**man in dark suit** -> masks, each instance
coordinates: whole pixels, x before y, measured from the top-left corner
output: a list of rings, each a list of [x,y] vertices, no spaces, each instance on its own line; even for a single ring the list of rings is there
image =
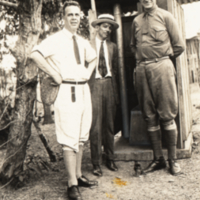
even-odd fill
[[[93,174],[98,176],[102,176],[102,171],[100,166],[102,163],[102,146],[104,147],[104,151],[106,155],[106,165],[109,169],[113,171],[117,171],[118,169],[114,161],[114,123],[116,115],[117,106],[119,102],[118,81],[118,68],[117,61],[118,57],[116,44],[108,40],[110,35],[111,31],[117,29],[119,26],[114,20],[113,16],[109,14],[103,14],[98,17],[98,19],[92,22],[92,26],[95,27],[97,34],[95,39],[91,41],[92,45],[96,51],[98,56],[96,67],[92,75],[89,83],[91,91],[92,99],[93,116],[92,125],[90,133],[91,156],[93,167]]]

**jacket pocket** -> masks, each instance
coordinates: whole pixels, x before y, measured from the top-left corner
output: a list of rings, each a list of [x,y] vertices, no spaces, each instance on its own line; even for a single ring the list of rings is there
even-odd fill
[[[166,28],[162,26],[153,26],[155,27],[151,27],[151,33],[150,33],[153,38],[158,41],[164,42],[168,37],[168,34]]]

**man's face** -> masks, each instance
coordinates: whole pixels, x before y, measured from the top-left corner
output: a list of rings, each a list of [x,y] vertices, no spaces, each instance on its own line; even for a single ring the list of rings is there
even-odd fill
[[[145,9],[149,9],[155,6],[156,4],[156,0],[140,0],[140,1],[142,5]]]
[[[112,26],[110,23],[103,23],[99,25],[97,25],[97,33],[99,37],[103,40],[107,39],[109,36],[111,32],[113,27]]]
[[[65,24],[65,28],[71,32],[76,32],[79,26],[80,22],[80,8],[76,6],[69,6],[65,8],[65,15],[63,17]]]

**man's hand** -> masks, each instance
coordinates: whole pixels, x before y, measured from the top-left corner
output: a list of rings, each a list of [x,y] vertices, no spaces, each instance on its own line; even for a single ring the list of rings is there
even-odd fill
[[[50,76],[54,81],[55,82],[52,82],[52,86],[53,84],[56,85],[54,84],[60,85],[62,82],[62,78],[60,74],[61,73],[59,73],[51,66],[49,64],[45,59],[39,52],[35,51],[36,52],[32,52],[30,56],[31,59],[34,60],[38,67]]]

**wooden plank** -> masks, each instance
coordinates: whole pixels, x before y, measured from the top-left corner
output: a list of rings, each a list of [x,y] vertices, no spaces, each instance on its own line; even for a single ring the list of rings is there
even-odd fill
[[[94,11],[96,11],[96,5],[95,0],[91,0],[91,9]]]
[[[189,115],[189,122],[188,122],[189,124],[188,135],[190,131],[192,126],[192,104],[190,92],[190,88],[189,83],[190,85],[189,78],[189,69],[187,65],[188,64],[187,61],[187,55],[185,50],[185,64],[187,67],[187,77],[188,93],[188,101],[189,113],[188,117]],[[184,32],[184,38],[186,42],[186,36],[185,23],[184,16],[184,12],[182,8],[183,7],[180,7],[182,15],[182,25]]]
[[[180,123],[179,128],[180,132],[179,133],[179,142],[180,148],[183,148],[183,139],[182,135],[185,130],[186,126],[185,128],[185,123],[181,123],[184,121],[185,121],[184,112],[184,105],[183,88],[182,77],[181,62],[180,57],[176,59],[177,78],[178,95],[179,105],[179,125]]]
[[[93,28],[91,24],[95,19],[96,21],[96,11],[90,9],[88,12],[89,23],[90,31],[90,40],[93,40],[96,36],[96,32],[95,28]]]
[[[189,101],[188,97],[190,96],[189,87],[189,80],[187,67],[188,67],[186,63],[185,64],[186,52],[184,52],[182,58],[183,77],[182,77],[184,85],[184,108],[185,112],[186,128],[182,135],[183,135],[183,140],[186,140],[190,130],[190,113],[189,109],[190,111]],[[183,16],[182,18],[181,13],[182,11],[180,6],[178,6],[178,11],[179,17],[180,27],[183,28],[181,25],[183,24]],[[183,35],[184,30],[182,28],[182,36],[184,40],[184,33]],[[187,113],[189,114],[186,114]]]
[[[182,101],[183,107],[178,106],[182,111],[182,119],[180,120],[180,124],[182,127],[182,132],[180,136],[181,138],[182,136],[181,141],[186,140],[187,136],[188,126],[188,115],[185,114],[188,113],[187,102],[187,96],[188,98],[187,89],[187,85],[186,80],[187,82],[187,77],[186,66],[184,62],[185,52],[183,52],[179,60],[180,60],[181,74],[182,75],[181,77],[182,81],[183,97]],[[180,16],[180,6],[175,1],[175,9],[177,13],[177,19],[179,24],[179,28],[181,32],[182,37],[183,37],[182,22],[182,18]],[[177,62],[179,62],[178,60]],[[183,123],[184,121],[184,125]],[[180,101],[179,102],[180,104]]]
[[[127,92],[126,87],[127,89],[126,82],[125,70],[124,61],[124,47],[123,43],[122,20],[121,16],[122,16],[120,4],[115,4],[114,7],[114,14],[116,22],[119,24],[119,28],[116,30],[116,34],[118,51],[118,64],[120,84],[120,92],[121,98],[122,114],[123,130],[122,132],[124,137],[127,138],[130,136],[129,130],[130,128],[129,124],[130,124],[129,118],[128,107]]]
[[[183,141],[186,140],[190,131],[192,123],[190,122],[192,121],[191,106],[190,89],[189,87],[190,77],[188,65],[187,60],[187,55],[186,50],[183,54],[176,59],[177,79],[177,83],[179,102],[179,121],[178,125],[179,131],[179,147],[182,148],[184,147]],[[185,41],[185,35],[184,16],[183,11],[181,7],[177,1],[173,0],[168,0],[167,3],[168,7],[168,11],[170,11],[174,16],[177,19],[180,31],[183,38]]]
[[[192,106],[190,93],[190,89],[189,85],[190,83],[190,79],[189,68],[187,60],[187,55],[186,51],[185,51],[182,58],[183,60],[183,69],[184,77],[181,77],[184,79],[185,89],[184,91],[185,95],[185,104],[186,121],[187,124],[186,131],[183,135],[183,139],[186,140],[191,129],[192,123]],[[179,5],[180,19],[181,19],[180,23],[180,27],[182,27],[182,36],[185,41],[185,27],[184,14],[183,10]]]

